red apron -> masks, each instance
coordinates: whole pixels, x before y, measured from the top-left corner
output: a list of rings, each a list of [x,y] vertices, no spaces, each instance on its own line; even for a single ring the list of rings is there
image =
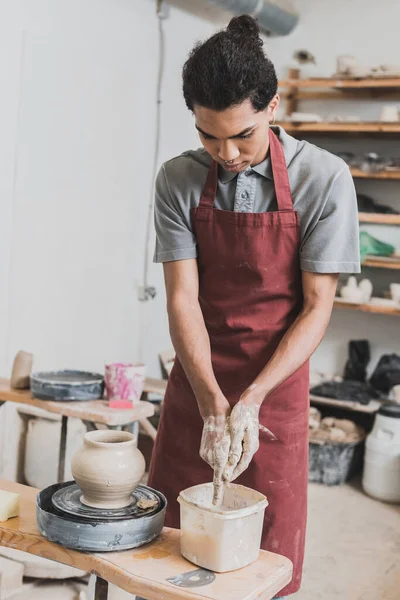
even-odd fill
[[[218,164],[212,161],[199,206],[192,210],[193,227],[198,244],[199,300],[210,339],[214,374],[231,407],[269,361],[283,336],[298,315],[303,301],[299,259],[300,235],[298,214],[294,211],[283,149],[276,135],[269,129],[270,153],[278,210],[264,213],[243,213],[213,209],[218,182]],[[300,586],[304,552],[307,502],[308,452],[309,366],[307,362],[266,398],[260,410],[260,422],[274,433],[279,441],[271,441],[260,431],[260,447],[249,467],[235,482],[259,491],[267,496],[270,505],[266,508],[261,548],[287,556],[294,563],[293,581],[281,591],[280,596],[296,592]],[[176,359],[168,384],[150,468],[149,485],[163,492],[169,501],[166,526],[179,528],[179,506],[176,500],[180,491],[191,486],[212,481],[212,469],[200,458],[199,453],[203,424],[193,392],[180,362]]]

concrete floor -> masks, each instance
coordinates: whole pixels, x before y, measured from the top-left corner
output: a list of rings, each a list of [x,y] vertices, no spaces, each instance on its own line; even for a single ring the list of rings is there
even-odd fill
[[[387,600],[400,600],[400,505],[390,505],[378,502],[366,496],[357,484],[329,488],[324,486],[312,484],[309,490],[309,511],[307,548],[302,591],[290,597],[294,600]],[[46,583],[22,595],[18,595],[17,600],[77,600],[77,593],[66,585]],[[110,592],[110,600],[133,600],[133,596],[112,586]]]

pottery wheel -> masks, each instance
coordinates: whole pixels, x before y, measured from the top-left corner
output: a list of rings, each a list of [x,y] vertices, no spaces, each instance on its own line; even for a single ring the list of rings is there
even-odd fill
[[[86,505],[81,502],[82,491],[76,483],[72,485],[61,489],[53,494],[52,501],[53,505],[60,511],[83,518],[104,520],[133,519],[151,515],[158,511],[161,503],[161,500],[152,489],[139,485],[132,495],[132,500],[131,504],[125,507],[116,509],[103,509],[91,507]],[[149,500],[153,505],[149,508],[141,508],[138,504],[141,500]]]
[[[36,519],[39,531],[47,539],[73,549],[92,552],[107,552],[120,551],[138,547],[151,542],[161,533],[164,524],[167,502],[165,496],[160,492],[146,486],[138,486],[132,498],[132,505],[122,509],[115,509],[107,511],[87,507],[80,502],[81,491],[73,480],[59,484],[54,484],[40,491],[37,496],[36,503]],[[140,509],[140,499],[145,507],[152,500],[157,500],[157,505],[147,509]]]

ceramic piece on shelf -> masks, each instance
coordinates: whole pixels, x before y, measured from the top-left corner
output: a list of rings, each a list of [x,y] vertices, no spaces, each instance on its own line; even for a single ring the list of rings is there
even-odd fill
[[[365,154],[360,164],[360,169],[363,171],[368,173],[381,171],[383,169],[387,162],[385,159],[378,154],[374,152],[370,152]]]
[[[399,110],[396,104],[387,104],[382,107],[380,115],[380,121],[385,122],[398,122],[399,120]]]
[[[368,76],[369,70],[361,64],[356,57],[348,55],[341,55],[337,57],[336,72],[334,75],[335,77],[358,78],[363,78]]]
[[[30,377],[32,369],[33,361],[33,354],[23,351],[19,351],[16,356],[13,364],[11,376],[11,380],[10,384],[12,389],[28,389],[30,386]]]
[[[392,389],[392,394],[394,402],[395,402],[398,404],[400,404],[400,385],[395,385]]]
[[[81,502],[86,505],[96,508],[121,508],[129,505],[132,501],[132,494],[143,477],[145,470],[145,461],[143,456],[136,446],[136,437],[127,431],[99,430],[86,433],[84,437],[84,443],[72,459],[71,468],[73,477],[83,492]]]
[[[290,117],[288,117],[290,121],[297,122],[323,122],[323,118],[319,115],[315,113],[309,113],[294,111],[296,112],[291,113]]]
[[[363,299],[363,303],[367,303],[369,302],[373,292],[373,287],[372,282],[368,279],[362,279],[358,285],[358,289],[362,291]]]
[[[364,304],[364,303],[368,303],[371,297],[373,289],[372,282],[368,279],[364,279],[358,284],[355,276],[350,276],[348,279],[347,284],[341,288],[340,293],[341,297],[347,302]]]
[[[124,363],[115,363],[107,364],[105,368],[105,382],[107,393],[108,401],[123,400],[127,400],[133,403],[139,402],[143,391],[145,376],[145,364],[140,364]]]
[[[400,303],[400,284],[398,283],[391,283],[390,286],[390,292],[392,300],[398,303]]]
[[[400,65],[381,65],[373,68],[369,72],[369,76],[376,78],[385,78],[400,77]]]
[[[333,123],[337,122],[342,123],[347,123],[345,122],[354,123],[361,122],[361,117],[357,115],[338,115],[334,113],[327,115],[326,120],[324,121]]]

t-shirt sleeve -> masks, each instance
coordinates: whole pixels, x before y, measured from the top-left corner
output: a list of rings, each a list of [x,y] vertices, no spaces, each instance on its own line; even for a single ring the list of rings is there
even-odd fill
[[[318,221],[315,226],[303,239],[300,253],[301,270],[319,273],[360,273],[359,228],[357,198],[353,180],[349,170],[346,166],[334,180],[330,188],[324,208]]]
[[[163,165],[160,170],[156,179],[155,190],[155,203],[154,218],[156,237],[156,244],[154,256],[154,262],[159,263],[195,258],[197,257],[197,248],[196,239],[192,230],[190,220],[190,211],[185,215],[182,206],[179,202],[177,197],[172,194],[168,181],[164,165]]]

